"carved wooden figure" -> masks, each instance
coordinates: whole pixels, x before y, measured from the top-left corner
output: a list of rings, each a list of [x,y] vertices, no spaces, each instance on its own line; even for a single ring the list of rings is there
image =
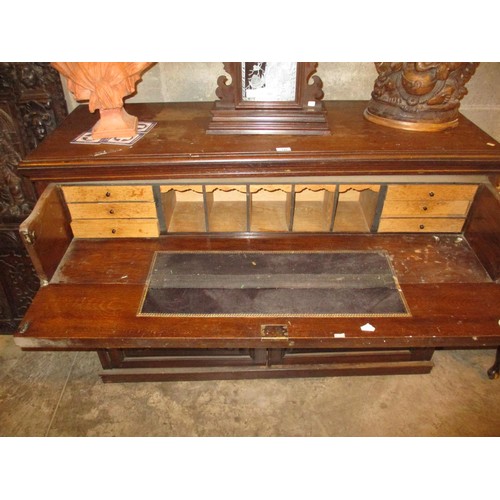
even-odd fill
[[[138,121],[137,117],[129,115],[123,108],[123,98],[135,92],[135,84],[140,79],[143,72],[154,63],[145,62],[52,62],[52,66],[67,78],[67,86],[77,100],[89,100],[89,109],[92,113],[98,108],[100,112],[100,119],[92,129],[92,137],[96,139],[118,137],[129,137],[136,134]]]
[[[467,93],[465,86],[473,75],[479,63],[460,62],[383,62],[375,64],[379,75],[375,82],[372,98],[367,107],[364,114],[369,121],[379,124],[395,128],[418,131],[438,131],[457,126],[458,121],[460,101]]]

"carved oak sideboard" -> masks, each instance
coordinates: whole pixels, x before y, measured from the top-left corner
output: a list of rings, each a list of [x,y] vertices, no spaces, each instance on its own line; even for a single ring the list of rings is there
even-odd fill
[[[156,122],[156,126],[134,145],[75,145],[69,143],[96,120],[84,107],[77,108],[43,144],[19,165],[21,172],[33,181],[41,199],[20,230],[42,284],[14,338],[21,348],[45,350],[94,350],[102,361],[104,381],[182,380],[213,378],[313,376],[365,374],[429,373],[435,348],[491,348],[500,346],[500,201],[491,181],[500,173],[500,144],[462,116],[457,128],[430,134],[381,127],[362,118],[366,102],[325,102],[331,136],[222,136],[206,134],[212,103],[135,104],[128,109],[141,120]]]
[[[35,195],[31,183],[19,175],[17,168],[19,160],[36,147],[63,119],[67,114],[66,105],[58,73],[46,63],[10,62],[1,62],[0,67],[0,333],[13,333],[38,288],[38,280],[32,266],[18,232],[19,223],[29,214],[35,203]]]

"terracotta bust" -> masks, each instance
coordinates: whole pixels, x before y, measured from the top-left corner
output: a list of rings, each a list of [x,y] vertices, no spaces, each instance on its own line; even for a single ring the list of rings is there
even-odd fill
[[[140,79],[143,72],[153,64],[149,62],[54,62],[50,64],[67,78],[67,86],[77,100],[89,100],[89,109],[92,113],[98,108],[100,112],[100,119],[92,129],[92,138],[128,137],[136,135],[138,118],[128,114],[123,108],[123,98],[135,92],[135,84]]]

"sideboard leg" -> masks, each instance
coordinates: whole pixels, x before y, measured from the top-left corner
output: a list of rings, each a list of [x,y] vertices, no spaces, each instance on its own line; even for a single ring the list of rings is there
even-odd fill
[[[429,361],[432,359],[434,352],[435,348],[429,347],[431,348],[411,348],[409,349],[411,354],[411,359],[415,361]]]
[[[100,361],[103,369],[110,369],[117,368],[121,367],[121,364],[124,359],[124,355],[123,350],[119,349],[98,349],[97,352]]]
[[[97,352],[100,361],[103,369],[111,369],[112,367],[112,363],[111,358],[109,352],[109,350],[105,349],[98,349]]]
[[[491,380],[496,379],[500,377],[500,347],[497,347],[496,356],[496,358],[494,363],[492,367],[487,372],[488,376]]]

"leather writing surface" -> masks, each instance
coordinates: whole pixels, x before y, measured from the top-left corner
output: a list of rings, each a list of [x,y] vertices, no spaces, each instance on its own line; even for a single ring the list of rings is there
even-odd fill
[[[408,315],[405,304],[385,253],[372,251],[368,252],[157,252],[150,273],[139,315],[181,316],[185,315],[242,316],[274,316],[278,315],[311,317],[318,316],[377,316]]]

